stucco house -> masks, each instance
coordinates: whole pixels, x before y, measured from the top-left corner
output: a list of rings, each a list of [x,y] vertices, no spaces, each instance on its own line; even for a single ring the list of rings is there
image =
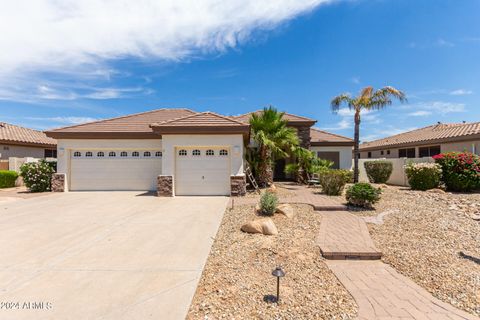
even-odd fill
[[[0,159],[8,159],[11,157],[25,158],[23,157],[44,158],[56,158],[56,140],[46,136],[43,132],[15,125],[9,124],[4,122],[0,122]]]
[[[46,131],[47,136],[58,140],[58,147],[57,173],[52,182],[52,188],[58,191],[101,190],[156,190],[159,196],[188,195],[241,195],[245,193],[246,180],[244,173],[244,160],[245,148],[250,142],[249,114],[229,117],[210,112],[197,112],[186,109],[160,109],[152,111]],[[318,152],[334,152],[335,141],[330,145],[325,145],[328,134],[310,136],[315,120],[293,115],[285,115],[289,125],[296,127],[303,146],[311,147],[317,143]],[[339,156],[339,166],[346,161]],[[344,142],[339,140],[339,147],[345,147]],[[339,154],[346,153],[339,149]]]
[[[430,157],[444,152],[455,151],[461,152],[466,151],[476,154],[480,154],[480,122],[466,123],[440,123],[414,130],[370,142],[360,144],[360,158],[415,158]]]

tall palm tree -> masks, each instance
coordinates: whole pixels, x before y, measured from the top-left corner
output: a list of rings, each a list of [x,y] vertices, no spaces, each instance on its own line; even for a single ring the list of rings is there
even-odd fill
[[[252,137],[255,142],[258,149],[260,160],[258,166],[258,177],[260,186],[267,186],[273,182],[273,167],[275,159],[287,157],[294,149],[300,143],[296,132],[293,128],[287,127],[287,121],[283,119],[284,113],[278,112],[276,108],[271,106],[258,113],[251,114],[250,122]]]
[[[342,105],[346,104],[350,110],[354,110],[354,182],[357,183],[359,176],[358,162],[359,156],[359,143],[360,139],[359,135],[361,118],[360,114],[362,110],[380,110],[392,104],[392,98],[398,99],[402,103],[407,101],[404,92],[389,86],[376,90],[370,86],[362,89],[357,97],[351,97],[349,94],[345,93],[335,97],[331,102],[332,111],[336,113]]]

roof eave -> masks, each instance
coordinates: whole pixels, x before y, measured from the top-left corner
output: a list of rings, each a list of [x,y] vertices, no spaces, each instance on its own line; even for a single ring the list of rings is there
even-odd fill
[[[313,141],[309,144],[312,146],[352,146],[352,147],[354,146],[354,142],[352,141],[339,142],[329,141],[316,141],[318,142]]]
[[[3,140],[0,140],[0,144],[11,145],[23,146],[27,146],[43,148],[49,148],[56,147],[57,144],[55,143],[45,143],[27,142],[21,141],[5,140],[1,139]]]
[[[58,140],[59,139],[158,139],[159,137],[158,135],[152,132],[72,132],[50,131],[45,132],[47,136]]]

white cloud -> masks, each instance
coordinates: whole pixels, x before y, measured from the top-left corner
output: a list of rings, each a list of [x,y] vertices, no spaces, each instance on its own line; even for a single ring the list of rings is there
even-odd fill
[[[439,38],[436,43],[437,46],[444,47],[451,47],[455,46],[454,43],[444,40],[446,39],[440,38]]]
[[[5,31],[0,38],[0,78],[5,78],[10,74],[25,74],[41,71],[55,72],[67,74],[72,73],[95,74],[96,70],[108,70],[108,61],[132,57],[137,58],[177,61],[207,52],[221,52],[248,40],[254,31],[271,29],[282,23],[312,10],[319,5],[334,0],[272,0],[268,1],[248,0],[232,0],[228,1],[206,0],[201,1],[187,0],[108,0],[104,1],[90,0],[40,0],[36,1],[24,0],[3,2],[0,12],[0,29]]]
[[[37,121],[46,121],[55,123],[60,124],[71,125],[78,124],[95,121],[99,119],[88,117],[87,117],[65,116],[63,117],[26,117],[25,119]]]
[[[432,114],[432,112],[430,111],[421,110],[419,111],[408,113],[409,116],[419,117],[424,116],[428,116]]]
[[[346,118],[344,118],[336,124],[331,127],[327,127],[321,129],[323,130],[342,130],[351,128],[353,125],[353,120]]]
[[[360,82],[360,77],[355,77],[357,76],[353,77],[349,80],[353,83],[356,84],[360,84],[361,80]]]
[[[451,90],[450,95],[462,96],[460,95],[468,95],[473,94],[473,91],[464,89],[458,89],[456,90],[452,91]]]
[[[423,107],[423,109],[431,111],[434,113],[444,115],[451,113],[458,113],[465,112],[465,105],[462,103],[456,103],[439,101],[435,101],[433,102],[420,104],[420,107]]]

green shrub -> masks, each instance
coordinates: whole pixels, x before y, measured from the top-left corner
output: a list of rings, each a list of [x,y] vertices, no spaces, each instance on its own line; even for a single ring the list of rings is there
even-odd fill
[[[319,177],[319,181],[324,193],[328,195],[339,195],[341,194],[346,183],[350,181],[352,176],[352,172],[348,170],[334,169],[327,169],[329,170],[324,170],[320,172]]]
[[[266,191],[268,192],[263,193],[260,200],[260,214],[270,216],[274,214],[277,208],[278,202],[278,198],[276,194]]]
[[[405,167],[405,172],[407,176],[410,187],[414,190],[427,190],[439,187],[442,171],[441,166],[436,163],[417,163],[409,162]]]
[[[374,187],[368,183],[358,183],[349,187],[346,192],[346,199],[348,203],[354,206],[369,208],[373,206],[372,205],[380,200],[381,189]]]
[[[4,170],[0,170],[0,188],[6,188],[15,187],[15,182],[18,176],[18,173],[14,171]]]
[[[378,160],[376,161],[368,161],[364,162],[364,167],[365,167],[368,178],[371,183],[386,183],[390,177],[393,170],[393,164],[389,161]]]
[[[20,168],[20,173],[27,188],[32,192],[43,192],[51,190],[51,178],[54,171],[53,167],[47,162],[43,160],[36,162],[24,163]]]
[[[447,190],[454,191],[466,192],[478,189],[480,189],[480,157],[474,154],[465,152],[462,153],[458,152],[441,153],[433,157],[437,163],[441,166],[442,172],[442,179],[446,186]]]

